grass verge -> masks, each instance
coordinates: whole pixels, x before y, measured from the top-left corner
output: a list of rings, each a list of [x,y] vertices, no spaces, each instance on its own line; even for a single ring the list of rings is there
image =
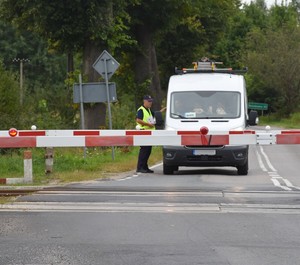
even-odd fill
[[[271,115],[261,116],[259,117],[260,121],[260,125],[266,125],[275,126],[283,128],[296,129],[300,129],[300,113],[295,113],[291,115],[290,116],[290,117],[285,118],[281,118],[275,115]]]
[[[83,148],[54,148],[54,159],[53,172],[50,174],[45,174],[45,148],[39,148],[31,149],[32,153],[33,175],[33,185],[46,185],[50,183],[65,183],[98,179],[103,178],[108,178],[118,173],[135,170],[136,166],[139,149],[139,147],[114,147],[114,153],[110,147],[99,147],[95,148],[88,148],[84,150]],[[23,153],[25,149],[7,149],[2,151],[0,158],[0,178],[14,178],[23,176]],[[162,147],[153,147],[149,161],[149,165],[152,165],[162,160]]]

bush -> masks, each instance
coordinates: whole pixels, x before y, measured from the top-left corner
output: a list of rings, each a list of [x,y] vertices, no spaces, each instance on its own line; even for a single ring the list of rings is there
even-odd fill
[[[111,107],[112,113],[112,128],[115,129],[135,129],[135,120],[136,112],[134,100],[134,96],[132,95],[128,95],[124,94],[126,95],[122,95],[118,102],[114,103]],[[107,118],[108,120],[108,116],[107,114]],[[107,128],[109,128],[108,125]]]
[[[0,122],[0,126],[1,130],[5,130],[14,127],[18,127],[21,123],[22,119],[21,118],[22,109],[20,105],[19,96],[19,85],[14,76],[9,72],[4,70],[2,63],[0,63],[0,118],[1,116]]]

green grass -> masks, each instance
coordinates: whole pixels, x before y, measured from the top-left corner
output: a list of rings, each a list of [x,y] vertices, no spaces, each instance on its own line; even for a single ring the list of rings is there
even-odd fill
[[[135,170],[138,156],[139,147],[114,147],[114,160],[112,153],[112,148],[102,147],[95,148],[88,148],[85,153],[83,148],[54,148],[54,159],[53,172],[49,174],[45,173],[45,148],[39,148],[31,149],[32,153],[33,175],[33,185],[39,185],[53,183],[64,183],[91,180],[102,178],[108,178],[121,172]],[[24,168],[23,163],[23,153],[25,149],[13,149],[3,150],[0,159],[0,178],[9,178],[22,177]],[[152,153],[149,160],[149,165],[152,165],[162,160],[162,152],[161,147],[153,147]]]
[[[260,120],[259,125],[266,125],[275,126],[288,129],[300,129],[300,113],[295,113],[290,116],[291,117],[285,118],[277,117],[276,115],[272,115],[262,116],[259,117]]]
[[[16,197],[12,196],[8,197],[4,196],[0,196],[0,204],[3,204],[15,201]]]

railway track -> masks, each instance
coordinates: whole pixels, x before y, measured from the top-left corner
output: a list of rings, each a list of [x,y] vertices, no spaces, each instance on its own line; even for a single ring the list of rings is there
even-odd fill
[[[30,194],[36,192],[40,190],[38,189],[0,189],[0,197],[19,196]]]

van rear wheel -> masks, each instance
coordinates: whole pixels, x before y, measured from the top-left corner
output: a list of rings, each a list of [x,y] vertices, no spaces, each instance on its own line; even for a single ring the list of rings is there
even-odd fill
[[[168,175],[173,175],[175,170],[176,171],[178,170],[178,166],[169,166],[165,164],[163,164],[163,174]]]

